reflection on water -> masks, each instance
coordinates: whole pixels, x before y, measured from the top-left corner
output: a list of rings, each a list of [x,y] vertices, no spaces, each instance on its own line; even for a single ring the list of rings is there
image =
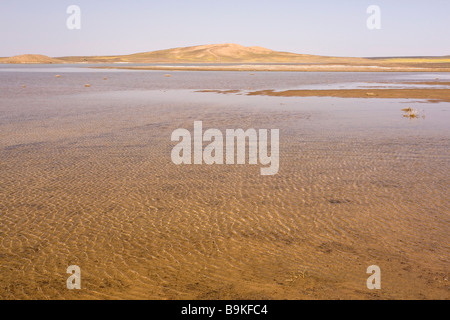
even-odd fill
[[[258,299],[353,298],[448,298],[449,236],[450,103],[415,105],[427,118],[404,120],[402,109],[410,106],[411,101],[384,99],[298,98],[227,95],[193,92],[199,89],[265,89],[282,88],[310,83],[385,81],[391,74],[332,74],[258,73],[254,75],[232,72],[173,72],[170,78],[164,77],[165,72],[64,73],[57,79],[50,73],[0,73],[0,211],[0,298]],[[193,129],[194,120],[202,120],[204,129],[253,128],[280,128],[280,172],[273,177],[260,176],[258,167],[249,165],[177,166],[171,162],[171,132],[178,128]],[[83,290],[75,293],[65,289],[66,267],[77,264],[82,270]],[[380,266],[382,274],[382,291],[371,291],[366,289],[367,267],[374,264]]]

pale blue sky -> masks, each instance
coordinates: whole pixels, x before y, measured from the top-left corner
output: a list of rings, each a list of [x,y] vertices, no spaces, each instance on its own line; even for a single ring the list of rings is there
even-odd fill
[[[409,1],[405,0],[317,0],[313,1],[287,0],[270,1],[262,0],[186,0],[182,1],[168,0],[162,1],[126,0],[0,0],[0,57],[28,53],[38,53],[51,56],[127,54],[184,46],[230,42],[248,46],[262,46],[275,50],[309,54],[345,56],[450,55],[450,0]],[[68,30],[66,26],[66,8],[73,4],[81,7],[81,30]],[[366,26],[367,15],[366,10],[371,3],[380,6],[382,30],[368,30]]]

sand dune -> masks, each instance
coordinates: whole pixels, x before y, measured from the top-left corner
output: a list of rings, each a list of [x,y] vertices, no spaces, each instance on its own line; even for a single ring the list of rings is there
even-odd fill
[[[216,44],[177,48],[119,56],[101,56],[91,57],[87,56],[81,57],[62,57],[58,59],[70,62],[119,62],[152,63],[190,63],[194,62],[201,63],[233,63],[242,62],[253,63],[257,62],[266,63],[300,63],[324,61],[335,62],[348,62],[348,58],[342,58],[326,57],[286,52],[280,52],[257,46],[249,47],[231,43],[225,44]],[[364,62],[366,59],[358,58],[351,58],[358,62]]]
[[[7,58],[0,58],[0,63],[11,64],[59,64],[64,63],[66,62],[55,58],[52,58],[44,55],[36,54],[23,54],[25,55],[20,55]]]
[[[166,62],[166,61],[195,62],[213,62],[217,63],[224,62],[263,62],[267,63],[286,62],[299,62],[315,61],[327,59],[333,60],[337,58],[324,57],[286,52],[280,52],[260,47],[247,47],[236,44],[229,43],[227,44],[203,45],[199,46],[180,48],[136,54],[125,57],[134,61],[139,60],[147,61],[146,60]],[[357,59],[362,61],[365,59]]]

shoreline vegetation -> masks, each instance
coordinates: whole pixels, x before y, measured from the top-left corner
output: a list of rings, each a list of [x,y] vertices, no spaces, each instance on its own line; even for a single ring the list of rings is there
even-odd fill
[[[450,72],[450,56],[434,57],[394,57],[374,58],[340,57],[323,56],[275,51],[260,47],[246,47],[236,44],[229,43],[223,44],[204,45],[155,51],[126,55],[108,56],[83,56],[51,57],[35,54],[28,54],[11,57],[0,58],[0,64],[118,64],[118,66],[104,66],[96,68],[142,70],[191,71],[282,71],[305,72]],[[153,66],[129,66],[125,64],[157,64]]]

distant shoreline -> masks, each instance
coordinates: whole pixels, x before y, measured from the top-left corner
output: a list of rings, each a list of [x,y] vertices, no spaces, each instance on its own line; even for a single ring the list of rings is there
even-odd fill
[[[63,66],[69,64],[76,65],[83,68],[102,69],[132,70],[139,71],[222,71],[253,72],[440,72],[450,72],[450,63],[438,64],[429,63],[411,64],[376,64],[371,65],[335,63],[337,64],[323,63],[278,63],[274,62],[270,63],[259,63],[255,62],[243,63],[218,63],[206,62],[202,63],[188,62],[145,63],[135,62],[65,62],[61,63],[45,62],[33,62],[11,63],[0,62],[0,66],[3,65],[41,65],[43,66],[48,65]]]
[[[199,65],[195,66],[188,66],[184,65],[178,66],[122,66],[102,66],[90,67],[88,68],[101,69],[134,70],[139,71],[147,70],[154,71],[231,71],[254,72],[262,71],[267,72],[450,72],[450,67],[411,67],[389,66],[370,66],[348,65],[320,65],[316,64],[306,65],[260,64],[262,65],[248,64],[242,64],[244,65],[203,66]]]

